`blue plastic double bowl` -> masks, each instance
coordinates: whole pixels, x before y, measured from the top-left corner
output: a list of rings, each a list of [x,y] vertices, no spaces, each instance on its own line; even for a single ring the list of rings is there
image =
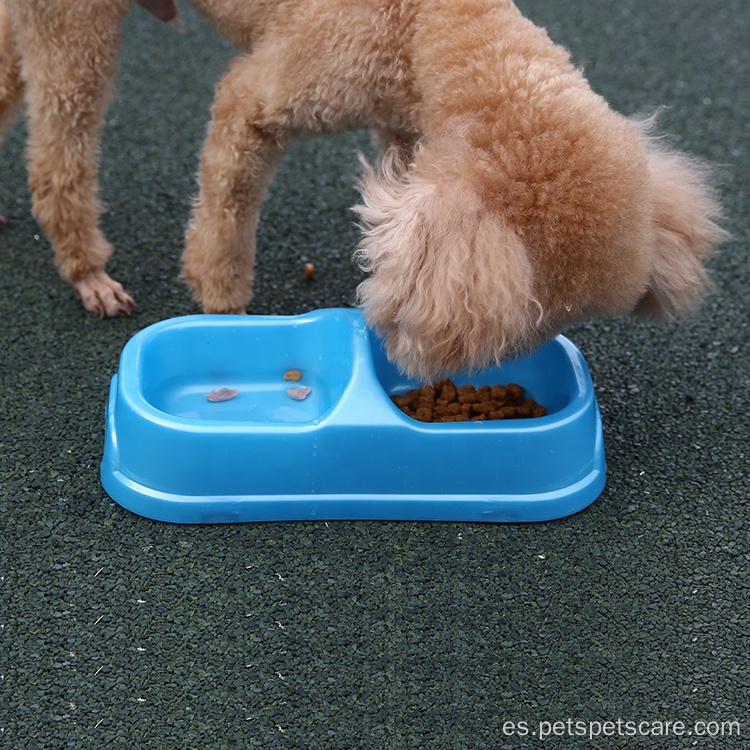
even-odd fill
[[[513,522],[550,520],[577,512],[596,500],[605,485],[605,465],[601,420],[588,370],[580,351],[561,335],[529,356],[504,362],[501,366],[453,378],[455,384],[520,384],[548,413],[533,419],[423,424],[402,413],[389,397],[421,385],[405,378],[387,359],[379,340],[367,327],[358,310],[327,309],[296,316],[241,316],[197,315],[162,321],[139,332],[125,346],[110,388],[101,476],[105,491],[124,508],[153,519],[181,523],[353,519]],[[210,401],[207,395],[223,388],[237,393],[226,401]],[[283,378],[292,369],[302,374],[298,383]]]

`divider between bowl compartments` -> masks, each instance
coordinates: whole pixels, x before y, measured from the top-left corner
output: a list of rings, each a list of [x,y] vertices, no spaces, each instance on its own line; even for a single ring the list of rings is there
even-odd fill
[[[353,364],[350,383],[345,389],[331,417],[332,422],[347,425],[394,424],[399,423],[398,414],[393,411],[390,399],[377,374],[373,357],[371,338],[375,335],[367,326],[361,310],[344,310],[349,317]]]

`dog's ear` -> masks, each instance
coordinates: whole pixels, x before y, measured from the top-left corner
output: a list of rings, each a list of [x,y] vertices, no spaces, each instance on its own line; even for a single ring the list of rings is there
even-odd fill
[[[178,11],[175,0],[136,0],[136,2],[151,13],[160,20],[167,22],[172,21],[177,17]]]
[[[357,290],[367,323],[383,336],[389,358],[406,374],[425,380],[462,371],[473,371],[497,362],[505,356],[528,347],[536,338],[541,308],[534,298],[532,270],[522,240],[507,226],[502,216],[488,209],[467,180],[460,177],[449,178],[437,172],[432,176],[413,164],[407,167],[385,154],[381,175],[367,166],[360,186],[364,203],[355,208],[364,222],[362,239],[356,255],[361,267],[372,274]]]

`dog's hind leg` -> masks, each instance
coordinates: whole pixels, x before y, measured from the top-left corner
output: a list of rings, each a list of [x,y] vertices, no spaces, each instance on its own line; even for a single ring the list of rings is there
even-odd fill
[[[23,97],[24,86],[21,76],[21,67],[20,58],[17,52],[6,5],[0,0],[0,144],[3,134],[12,122]]]
[[[285,149],[285,130],[275,122],[265,119],[261,93],[264,84],[251,58],[245,57],[236,62],[218,85],[212,111],[213,117],[201,156],[200,185],[199,194],[186,235],[186,246],[183,258],[183,276],[190,286],[196,299],[207,313],[243,313],[250,300],[254,275],[255,237],[261,204],[275,168]]]
[[[34,214],[51,242],[60,274],[72,283],[86,308],[102,316],[128,312],[135,304],[121,286],[104,272],[104,265],[113,250],[97,224],[103,209],[98,197],[97,171],[100,147],[100,134],[117,67],[122,16],[130,9],[128,2],[72,3],[44,0],[14,1],[10,6],[12,22],[21,59],[29,122],[28,167]]]

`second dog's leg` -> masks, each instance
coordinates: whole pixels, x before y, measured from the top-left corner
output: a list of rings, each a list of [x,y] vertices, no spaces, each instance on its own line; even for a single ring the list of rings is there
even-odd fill
[[[21,101],[24,89],[21,74],[20,60],[15,45],[6,6],[4,2],[0,0],[0,139],[12,121]]]
[[[52,245],[61,275],[72,283],[86,308],[102,316],[126,313],[136,305],[120,284],[105,274],[104,267],[112,249],[99,228],[98,222],[102,209],[98,196],[99,137],[117,66],[122,15],[127,11],[127,3],[50,3],[46,0],[27,0],[13,4],[11,12],[26,85],[29,122],[29,183],[31,187],[34,213]]]
[[[186,235],[186,247],[183,257],[183,275],[206,313],[243,313],[251,297],[254,272],[255,238],[261,204],[275,167],[284,151],[285,143],[284,131],[264,119],[263,105],[257,92],[262,86],[255,74],[252,59],[244,58],[235,64],[218,85],[212,112],[213,117],[201,157],[200,191]]]

